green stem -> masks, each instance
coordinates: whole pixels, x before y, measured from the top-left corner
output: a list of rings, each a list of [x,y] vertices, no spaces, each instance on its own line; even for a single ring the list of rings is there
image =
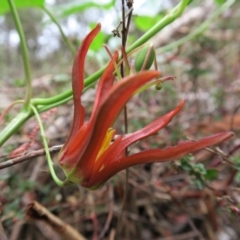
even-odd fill
[[[19,129],[28,119],[34,115],[30,108],[29,111],[21,111],[0,133],[0,146],[1,146]],[[35,107],[37,106],[37,110],[40,112],[46,111],[61,104],[63,104],[70,100],[72,97],[72,91],[70,90],[54,97],[52,97],[57,99],[54,100],[58,100],[57,102],[51,101],[47,102],[47,100],[52,99],[52,98],[46,99],[32,99],[31,105]],[[94,81],[95,81],[94,78],[98,79],[100,76],[104,69],[102,69],[102,71],[98,71],[94,74],[86,79],[84,91],[89,88]]]
[[[228,1],[216,9],[211,16],[196,29],[193,31],[188,35],[180,39],[175,41],[172,43],[165,46],[159,48],[157,51],[158,54],[161,53],[174,49],[184,44],[197,36],[201,34],[207,29],[208,29],[211,24],[213,23],[214,19],[215,19],[227,9],[236,1],[234,0],[230,0]]]
[[[182,0],[181,3],[176,6],[170,13],[163,18],[156,24],[150,29],[141,37],[133,44],[127,49],[127,53],[131,52],[131,51],[140,46],[146,42],[155,35],[166,26],[168,25],[181,15],[185,9],[189,1],[190,0]]]
[[[35,115],[36,118],[39,125],[40,131],[42,138],[43,143],[46,154],[47,160],[51,175],[56,184],[60,186],[64,186],[64,182],[59,179],[56,174],[54,169],[53,164],[49,150],[47,141],[44,130],[42,122],[37,110],[33,105],[30,105],[30,106],[32,110]]]
[[[44,5],[42,8],[45,12],[56,25],[58,28],[60,32],[63,39],[63,40],[70,50],[72,53],[74,57],[76,53],[76,50],[73,45],[69,40],[68,38],[63,31],[60,25],[55,17],[51,12],[52,11],[48,10]]]
[[[15,24],[20,39],[20,43],[22,52],[22,56],[24,67],[25,76],[26,86],[26,96],[24,105],[24,109],[27,110],[29,107],[32,96],[32,91],[31,74],[30,65],[27,47],[25,38],[22,27],[16,8],[15,4],[13,0],[8,0],[8,1],[10,8]]]
[[[156,25],[144,34],[137,42],[130,46],[127,52],[129,52],[141,45],[141,43],[145,43],[159,31],[167,25],[173,21],[179,16],[181,15],[185,8],[189,0],[182,0],[182,2],[174,8],[170,15],[165,17],[159,21]],[[45,111],[51,108],[58,106],[67,102],[72,98],[72,90],[68,90],[60,94],[50,98],[44,99],[39,98],[31,100],[31,104],[36,107],[39,112]],[[0,146],[15,132],[21,127],[24,122],[34,114],[30,112],[27,114],[20,113],[15,119],[11,121],[5,129],[1,132],[0,137]],[[85,89],[90,86],[97,81],[104,71],[105,70],[105,66],[99,70],[89,77],[84,81]]]
[[[146,42],[167,25],[174,21],[174,20],[180,16],[186,7],[188,3],[189,0],[183,0],[180,4],[173,9],[171,13],[162,19],[152,28],[148,31],[131,46],[127,49],[128,53]],[[49,104],[54,107],[60,105],[59,101],[60,102],[62,103],[60,104],[67,102],[63,100],[63,98],[70,99],[68,98],[72,96],[72,90],[68,90],[66,91],[53,97],[45,99],[34,99],[32,100],[32,104],[37,105],[35,104],[42,105],[47,105]],[[106,66],[105,66],[99,70],[95,73],[87,78],[84,83],[85,87],[95,82],[101,75],[105,69]],[[50,108],[45,108],[48,109]]]
[[[66,103],[68,101],[72,98],[72,90],[70,89],[66,91],[53,97],[47,98],[46,99],[38,98],[32,99],[31,103],[35,106],[38,105],[46,105],[53,104],[52,107],[56,107],[56,106],[60,105],[59,102],[61,102],[61,104]],[[100,78],[105,69],[105,68],[106,67],[102,68],[90,76],[85,79],[84,84],[84,89],[89,88],[96,80]]]
[[[30,110],[28,111],[22,111],[13,119],[11,121],[1,132],[0,137],[0,146],[2,146],[17,130],[25,123],[27,119],[31,117],[31,112]]]

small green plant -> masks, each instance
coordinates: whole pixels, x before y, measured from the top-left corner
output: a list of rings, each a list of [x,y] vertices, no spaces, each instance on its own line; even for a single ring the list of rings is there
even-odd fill
[[[192,177],[192,180],[195,186],[200,189],[203,189],[206,185],[208,181],[213,181],[211,180],[217,179],[218,175],[218,171],[215,169],[206,169],[204,165],[201,163],[194,163],[194,158],[192,155],[188,155],[182,158],[181,158],[179,162],[180,168],[181,169],[187,173],[188,175]]]

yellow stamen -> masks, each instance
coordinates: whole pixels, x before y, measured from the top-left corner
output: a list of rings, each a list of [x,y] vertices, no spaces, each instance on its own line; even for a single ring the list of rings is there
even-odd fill
[[[108,131],[107,131],[103,141],[100,149],[97,156],[96,160],[100,159],[99,158],[105,151],[109,146],[115,134],[115,130],[111,128],[109,128]]]

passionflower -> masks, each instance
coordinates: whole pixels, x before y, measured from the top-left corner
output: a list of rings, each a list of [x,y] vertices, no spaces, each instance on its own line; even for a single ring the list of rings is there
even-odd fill
[[[84,62],[90,45],[101,28],[99,23],[86,37],[83,41],[78,51],[73,65],[72,74],[72,83],[74,110],[73,121],[69,135],[59,155],[59,164],[64,171],[66,178],[66,182],[72,182],[81,185],[86,188],[94,189],[100,186],[115,174],[122,170],[130,167],[136,165],[153,162],[163,162],[177,159],[187,154],[198,150],[224,141],[234,135],[230,132],[226,132],[217,134],[207,137],[195,142],[191,141],[182,142],[175,146],[170,146],[165,149],[151,149],[127,156],[125,154],[125,149],[133,143],[156,133],[167,125],[172,119],[183,107],[184,101],[181,101],[177,107],[168,113],[149,124],[143,128],[133,133],[125,135],[116,135],[116,131],[112,127],[114,122],[125,105],[132,96],[142,87],[160,75],[160,71],[143,71],[126,77],[114,83],[114,61],[117,62],[118,56],[117,51],[103,73],[98,84],[95,100],[91,116],[88,122],[84,122],[84,108],[81,103],[81,96],[84,85]]]

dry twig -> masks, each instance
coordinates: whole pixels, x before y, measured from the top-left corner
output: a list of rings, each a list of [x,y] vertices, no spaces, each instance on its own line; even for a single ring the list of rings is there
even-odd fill
[[[64,222],[59,218],[54,215],[50,212],[43,206],[37,202],[35,201],[29,204],[28,205],[26,211],[26,217],[32,219],[36,220],[40,220],[52,227],[54,231],[55,231],[60,235],[63,240],[67,239],[70,240],[86,240],[85,238],[72,227],[66,223]]]
[[[43,149],[38,150],[34,151],[22,156],[16,158],[10,159],[6,161],[0,163],[0,169],[3,169],[17,164],[22,162],[34,159],[36,157],[45,155],[45,150]],[[54,153],[59,152],[63,145],[56,145],[58,146],[54,146],[50,148],[49,149],[50,153]]]

